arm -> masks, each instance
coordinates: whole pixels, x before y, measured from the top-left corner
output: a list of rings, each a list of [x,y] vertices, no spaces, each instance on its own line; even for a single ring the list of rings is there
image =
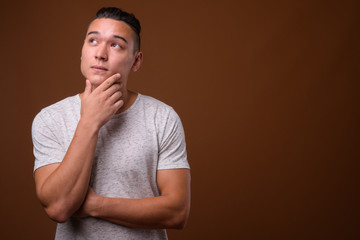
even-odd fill
[[[123,100],[120,101],[121,93],[119,90],[121,86],[113,83],[120,77],[115,74],[93,91],[90,82],[86,80],[86,87],[81,99],[81,117],[70,145],[62,162],[58,164],[53,164],[42,167],[35,171],[35,178],[36,192],[39,199],[49,217],[58,222],[64,222],[80,207],[86,196],[89,182],[94,154],[96,147],[98,132],[102,125],[106,123],[119,109],[123,104]]]
[[[158,170],[157,175],[157,182],[161,195],[157,197],[153,197],[140,199],[112,198],[103,197],[95,194],[90,188],[84,204],[78,214],[83,217],[89,216],[101,218],[112,222],[130,227],[143,228],[176,228],[180,229],[184,227],[187,221],[190,209],[190,169],[171,169],[169,170]]]

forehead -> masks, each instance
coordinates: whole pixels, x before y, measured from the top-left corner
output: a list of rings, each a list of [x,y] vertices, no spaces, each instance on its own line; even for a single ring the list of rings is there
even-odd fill
[[[124,37],[129,40],[133,40],[133,31],[131,27],[126,23],[125,22],[112,19],[108,18],[98,18],[100,19],[96,19],[90,23],[89,28],[88,26],[87,34],[91,32],[97,32],[103,37],[111,37],[115,35],[121,36]]]

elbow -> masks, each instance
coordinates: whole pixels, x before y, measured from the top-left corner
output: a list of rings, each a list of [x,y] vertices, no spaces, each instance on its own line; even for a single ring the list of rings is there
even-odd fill
[[[63,223],[67,221],[72,215],[70,212],[70,210],[65,207],[64,208],[64,204],[53,204],[55,205],[45,206],[44,207],[45,211],[49,218],[54,221],[58,223]]]
[[[169,228],[180,230],[184,229],[186,225],[187,221],[188,220],[180,220],[182,221],[178,221],[171,225]]]
[[[175,212],[174,213],[170,220],[168,225],[167,228],[180,230],[184,229],[187,223],[189,215],[190,210],[189,207],[184,207],[184,208]]]
[[[38,194],[38,198],[45,212],[49,218],[55,222],[59,223],[63,223],[67,221],[74,213],[75,205],[70,202],[69,200],[65,199],[59,199],[51,201],[50,201],[45,198],[41,196],[43,195]]]
[[[69,207],[68,206],[65,201],[61,200],[54,200],[52,201],[45,195],[41,193],[44,193],[39,190],[41,189],[37,189],[37,196],[40,203],[48,217],[55,222],[59,223],[63,223],[67,221],[71,216]]]
[[[49,218],[55,222],[59,223],[63,223],[67,221],[71,216],[67,212],[65,209],[62,209],[58,207],[45,207],[45,211]]]

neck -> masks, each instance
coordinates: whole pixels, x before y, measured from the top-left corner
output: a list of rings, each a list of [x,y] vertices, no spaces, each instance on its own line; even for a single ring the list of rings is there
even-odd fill
[[[122,113],[123,112],[130,108],[135,101],[137,96],[137,93],[131,91],[126,89],[122,91],[123,94],[121,98],[124,102],[123,106],[122,106],[116,114]]]
[[[116,114],[119,114],[125,111],[130,108],[135,101],[137,97],[138,94],[129,90],[125,89],[123,90],[122,88],[121,93],[122,91],[122,97],[120,99],[124,101],[124,103],[122,107],[120,108]],[[82,100],[83,93],[80,93],[80,97]]]

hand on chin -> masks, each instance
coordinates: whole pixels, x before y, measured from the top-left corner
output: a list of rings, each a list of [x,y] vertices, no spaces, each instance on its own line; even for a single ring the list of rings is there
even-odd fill
[[[87,78],[91,83],[93,87],[94,90],[97,86],[98,86],[102,84],[105,80],[109,78],[112,75],[107,76],[107,74],[105,75],[94,75],[90,76]]]

